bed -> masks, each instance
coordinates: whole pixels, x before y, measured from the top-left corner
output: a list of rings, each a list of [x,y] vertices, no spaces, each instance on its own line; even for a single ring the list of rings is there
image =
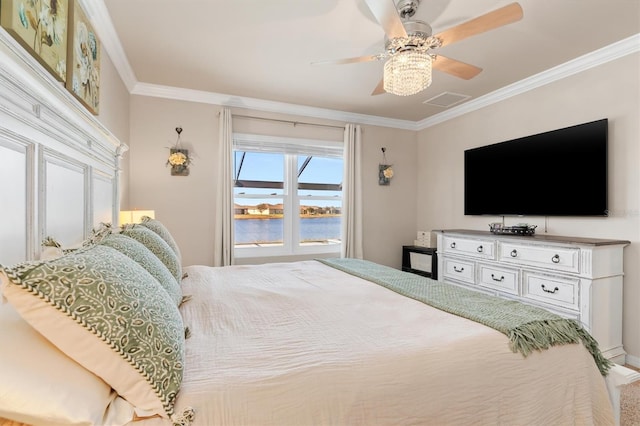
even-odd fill
[[[6,379],[0,393],[0,415],[8,420],[35,424],[192,425],[346,425],[427,424],[450,425],[485,424],[614,424],[614,417],[603,374],[607,371],[583,342],[557,345],[525,354],[514,350],[507,335],[496,329],[433,307],[428,303],[384,285],[379,277],[388,276],[426,287],[444,284],[366,261],[342,259],[227,267],[181,266],[178,246],[161,223],[148,218],[144,224],[130,226],[119,233],[109,229],[80,249],[45,260],[2,269],[3,292],[9,303],[2,307],[0,322],[13,321],[0,337],[13,348],[13,359],[1,359],[0,372]],[[38,350],[25,341],[25,330],[42,345]],[[62,377],[48,377],[49,366],[67,362],[56,369]],[[36,359],[25,359],[21,354],[38,352]],[[34,364],[47,365],[42,371],[32,372]],[[496,297],[486,303],[503,303]],[[16,392],[15,385],[29,383]],[[363,278],[368,273],[373,281]]]
[[[181,310],[192,332],[186,355],[186,364],[194,367],[185,372],[185,395],[178,400],[178,411],[187,406],[196,407],[196,423],[202,415],[206,424],[302,425],[307,424],[540,424],[610,424],[612,417],[604,381],[591,356],[582,345],[568,345],[533,354],[526,359],[510,350],[506,337],[497,331],[469,320],[446,313],[316,261],[223,268],[190,267],[183,288],[194,296]],[[211,375],[209,368],[212,364],[218,373]]]

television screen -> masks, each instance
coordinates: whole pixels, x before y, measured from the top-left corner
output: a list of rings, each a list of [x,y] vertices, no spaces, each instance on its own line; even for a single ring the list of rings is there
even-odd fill
[[[464,215],[499,215],[564,216],[607,216],[607,149],[608,119],[595,121],[561,129],[467,150],[464,154]]]

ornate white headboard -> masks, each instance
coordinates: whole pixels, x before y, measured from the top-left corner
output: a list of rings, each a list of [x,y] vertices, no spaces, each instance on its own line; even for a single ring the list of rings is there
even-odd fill
[[[64,89],[63,85],[46,72],[31,56],[22,49],[4,29],[0,29],[0,263],[9,265],[20,261],[37,259],[41,250],[40,243],[48,235],[67,246],[76,245],[88,236],[92,228],[101,222],[116,223],[119,204],[119,160],[126,147]]]

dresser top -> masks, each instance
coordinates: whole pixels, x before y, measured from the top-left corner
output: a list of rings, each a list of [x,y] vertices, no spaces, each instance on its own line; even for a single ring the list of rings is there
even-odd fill
[[[626,245],[630,244],[630,241],[624,240],[619,240],[592,238],[567,236],[562,236],[546,234],[535,234],[531,236],[502,234],[494,234],[488,231],[471,230],[463,229],[449,229],[445,230],[435,230],[432,232],[437,232],[445,234],[461,234],[486,237],[497,237],[497,238],[541,241],[563,243],[577,244],[598,246],[611,245]]]

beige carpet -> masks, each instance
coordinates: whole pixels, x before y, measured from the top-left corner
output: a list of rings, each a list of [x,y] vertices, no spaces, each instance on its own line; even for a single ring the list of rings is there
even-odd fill
[[[621,409],[620,426],[640,426],[640,380],[634,383],[623,387],[621,394]],[[637,367],[626,366],[637,371],[640,371]]]

